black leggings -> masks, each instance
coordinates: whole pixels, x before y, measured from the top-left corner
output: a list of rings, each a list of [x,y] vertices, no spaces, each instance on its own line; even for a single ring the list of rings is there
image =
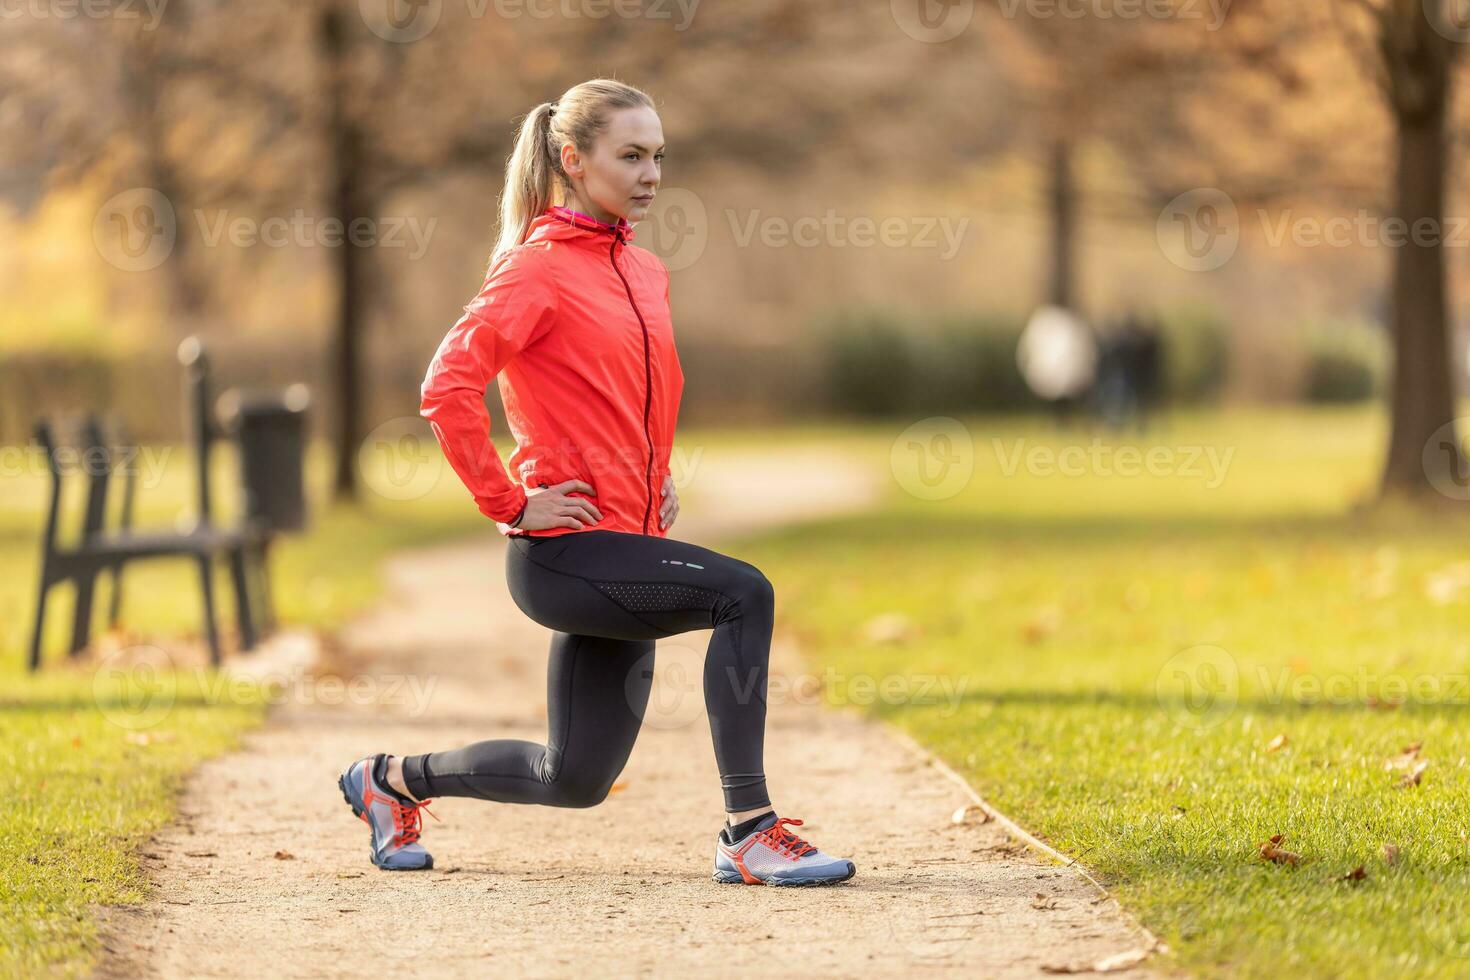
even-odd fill
[[[513,739],[482,741],[456,750],[403,757],[407,788],[418,799],[453,796],[564,807],[590,807],[602,802],[626,763],[641,725],[652,683],[655,640],[691,630],[713,629],[703,672],[704,695],[727,812],[770,807],[763,769],[768,660],[775,598],[769,579],[752,564],[688,543],[649,535],[589,529],[552,537],[509,537],[505,567],[510,594],[523,613],[553,631],[548,672],[548,745]]]

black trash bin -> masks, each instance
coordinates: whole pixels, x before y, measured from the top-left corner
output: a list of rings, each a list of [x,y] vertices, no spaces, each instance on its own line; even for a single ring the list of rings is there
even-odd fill
[[[232,391],[220,397],[220,413],[225,428],[238,444],[245,503],[245,518],[271,534],[305,530],[307,517],[304,475],[304,460],[306,445],[306,414],[310,400],[306,385],[296,384],[278,392]]]

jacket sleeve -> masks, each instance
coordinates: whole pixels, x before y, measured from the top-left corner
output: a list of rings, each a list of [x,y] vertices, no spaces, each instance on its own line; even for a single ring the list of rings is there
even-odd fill
[[[509,476],[490,438],[490,417],[484,401],[486,391],[499,372],[521,350],[546,333],[556,316],[556,292],[547,272],[531,261],[535,256],[518,248],[506,253],[493,263],[479,292],[441,342],[429,366],[422,386],[420,415],[428,421],[448,461],[472,495],[480,512],[501,523],[513,520],[527,501],[524,488]]]

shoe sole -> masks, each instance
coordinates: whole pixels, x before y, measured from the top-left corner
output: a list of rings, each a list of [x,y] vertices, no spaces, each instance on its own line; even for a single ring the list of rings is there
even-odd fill
[[[409,867],[396,867],[387,865],[380,862],[374,849],[375,841],[371,826],[365,813],[353,799],[346,785],[346,772],[339,776],[338,784],[344,800],[352,810],[354,816],[370,824],[370,858],[372,863],[383,871],[406,871],[429,870],[433,868],[433,859],[430,855],[424,865]]]
[[[851,879],[855,874],[855,865],[849,861],[849,869],[847,874],[841,877],[804,878],[794,877],[774,878],[747,883],[739,871],[716,870],[711,877],[716,883],[764,885],[778,887],[816,887],[837,884]]]

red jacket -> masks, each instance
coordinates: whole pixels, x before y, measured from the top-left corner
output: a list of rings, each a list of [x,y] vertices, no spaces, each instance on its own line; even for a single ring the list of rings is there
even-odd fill
[[[508,527],[526,500],[525,489],[579,478],[595,487],[597,494],[572,493],[593,500],[604,520],[584,527],[666,536],[659,524],[660,493],[669,462],[683,383],[669,311],[669,273],[659,258],[641,247],[627,247],[635,232],[624,219],[612,226],[562,207],[552,207],[532,221],[526,242],[503,253],[492,265],[480,291],[442,341],[428,369],[422,388],[421,415],[428,420],[449,462],[469,490],[478,508],[506,535],[557,536],[575,531],[565,527],[526,531]],[[490,381],[496,378],[516,448],[508,460],[521,482],[510,479],[491,442],[484,396]]]

